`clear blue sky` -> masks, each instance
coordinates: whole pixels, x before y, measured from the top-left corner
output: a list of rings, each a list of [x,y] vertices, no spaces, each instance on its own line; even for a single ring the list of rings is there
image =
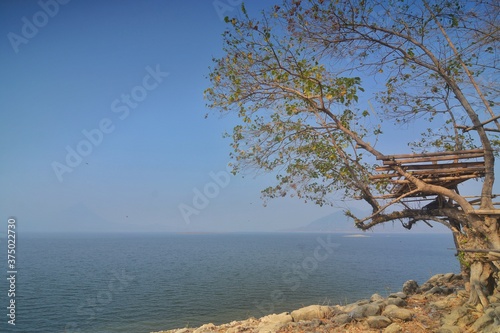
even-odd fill
[[[212,57],[221,55],[221,35],[225,25],[212,1],[122,1],[43,0],[45,9],[36,1],[0,1],[1,42],[0,121],[0,218],[5,221],[10,216],[16,216],[20,229],[27,231],[217,231],[274,230],[303,225],[336,210],[307,204],[291,199],[273,201],[263,208],[259,192],[273,180],[271,176],[219,178],[217,187],[209,173],[221,174],[228,162],[229,142],[222,138],[222,133],[232,128],[235,119],[211,116],[207,119],[203,91],[209,84],[206,78]],[[221,0],[226,15],[238,12],[237,1]],[[190,216],[188,225],[179,208],[182,203],[198,211]],[[193,205],[197,190],[209,192],[212,197]],[[251,2],[250,11],[256,12],[272,3],[265,1]],[[81,160],[70,151],[81,152]]]

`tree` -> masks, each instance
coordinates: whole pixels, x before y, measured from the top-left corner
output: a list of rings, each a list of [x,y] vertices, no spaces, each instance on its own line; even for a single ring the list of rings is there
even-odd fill
[[[390,221],[399,221],[407,228],[420,221],[442,223],[453,232],[463,273],[469,280],[470,304],[486,307],[489,296],[499,286],[500,256],[500,215],[493,202],[494,166],[499,144],[498,101],[498,54],[500,5],[495,1],[364,1],[285,0],[282,4],[265,11],[259,19],[251,18],[243,5],[239,18],[225,18],[230,27],[224,34],[224,56],[216,60],[210,74],[212,86],[205,91],[209,107],[224,113],[236,113],[242,120],[231,133],[235,173],[248,166],[277,173],[277,184],[263,190],[263,195],[269,198],[292,195],[323,205],[332,203],[339,193],[343,199],[362,199],[371,210],[370,216],[360,217],[346,211],[360,229],[365,230]],[[454,179],[454,183],[426,181],[425,171],[411,171],[403,163],[377,148],[377,143],[393,126],[409,123],[428,126],[419,138],[408,143],[414,153],[435,153],[422,156],[455,156],[448,166],[468,168],[472,163],[460,163],[458,152],[474,157],[478,151],[484,160],[479,163],[482,171],[471,176],[441,175],[441,180]],[[481,191],[474,201],[460,194],[457,183],[476,176],[482,176]],[[389,175],[375,176],[381,169],[390,171]],[[366,81],[370,89],[365,92],[362,84]],[[387,161],[389,166],[381,167],[379,161]],[[421,206],[430,197],[436,201]]]

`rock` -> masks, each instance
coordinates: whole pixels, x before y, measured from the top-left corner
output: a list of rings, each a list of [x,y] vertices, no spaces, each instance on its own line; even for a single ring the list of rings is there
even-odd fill
[[[370,298],[371,303],[372,302],[383,301],[385,300],[384,297],[383,297],[377,293],[373,294]]]
[[[326,318],[332,313],[332,309],[330,307],[326,306],[315,305],[311,305],[291,312],[291,317],[294,319],[292,320],[297,322],[301,320],[305,320],[322,319]]]
[[[440,294],[444,294],[444,293],[441,287],[437,286],[435,286],[425,292],[425,294],[429,295]]]
[[[486,314],[485,314],[475,321],[471,328],[472,328],[473,331],[478,332],[483,332],[487,326],[488,326],[494,322],[494,319],[488,315]]]
[[[438,300],[440,301],[432,302],[429,305],[434,308],[441,310],[449,308],[451,306],[449,302],[445,300]]]
[[[468,311],[466,307],[462,306],[452,309],[452,311],[447,315],[442,317],[441,322],[442,326],[453,326],[457,324],[460,318],[465,317],[468,313]]]
[[[455,275],[454,273],[447,273],[443,275],[442,280],[446,282],[451,282]]]
[[[377,329],[384,328],[390,325],[392,322],[390,319],[384,316],[369,316],[366,321],[369,327],[372,328]]]
[[[434,287],[434,285],[429,283],[424,283],[423,285],[419,287],[419,292],[424,293],[428,291]]]
[[[207,324],[203,325],[197,329],[193,331],[193,333],[197,333],[214,332],[216,328],[216,326],[212,323]]]
[[[389,295],[389,298],[397,298],[406,299],[407,297],[407,295],[403,292],[396,292],[398,293],[393,293]]]
[[[351,311],[349,313],[350,317],[354,319],[358,319],[370,316],[375,316],[380,314],[380,308],[378,305],[372,304],[364,304],[366,305],[361,305],[355,308]]]
[[[282,313],[278,314],[273,314],[260,318],[260,322],[263,323],[281,323],[286,324],[284,323],[292,322],[293,320],[292,316],[287,312]]]
[[[403,330],[400,325],[399,325],[396,323],[392,323],[392,324],[385,328],[386,329],[382,332],[385,333],[399,333],[403,332]]]
[[[390,318],[391,319],[399,319],[403,321],[408,321],[412,319],[413,317],[413,312],[407,309],[400,308],[394,305],[388,305],[382,313],[382,315]]]
[[[348,323],[352,321],[352,317],[348,314],[340,314],[336,316],[330,321],[335,324],[340,326]]]
[[[449,295],[453,293],[455,291],[454,288],[442,287],[441,286],[441,291],[443,295]]]
[[[174,333],[188,333],[193,331],[187,328],[185,328],[183,329],[178,330]]]
[[[443,326],[436,331],[436,333],[462,333],[462,329],[460,327],[454,326],[450,326],[446,325],[448,326]]]
[[[389,298],[384,302],[386,306],[387,305],[395,305],[399,307],[402,307],[407,305],[406,301],[404,299],[398,298]]]
[[[441,280],[444,275],[445,274],[437,274],[433,276],[425,283],[433,284],[437,283]]]
[[[289,313],[285,312],[280,314],[274,314],[270,315],[260,318],[260,322],[257,327],[259,333],[271,333],[275,332],[280,329],[284,325],[293,321],[292,317]]]
[[[417,282],[413,280],[408,280],[403,284],[403,288],[402,291],[407,295],[411,295],[415,294],[418,290],[419,287]]]

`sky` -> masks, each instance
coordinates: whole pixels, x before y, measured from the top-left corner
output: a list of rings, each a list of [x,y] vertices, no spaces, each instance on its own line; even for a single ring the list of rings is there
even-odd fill
[[[239,12],[239,0],[142,1],[120,0],[97,1],[67,0],[0,1],[0,74],[0,218],[4,221],[15,216],[19,229],[28,232],[124,232],[273,231],[298,227],[356,203],[340,203],[335,207],[320,207],[291,198],[270,201],[265,207],[259,191],[273,183],[273,176],[248,174],[233,176],[226,171],[229,160],[230,142],[221,136],[236,124],[235,118],[209,114],[202,92],[210,86],[207,78],[213,57],[221,56],[224,16]],[[246,6],[251,14],[273,5],[271,1],[253,1]],[[394,154],[402,149],[394,145]]]

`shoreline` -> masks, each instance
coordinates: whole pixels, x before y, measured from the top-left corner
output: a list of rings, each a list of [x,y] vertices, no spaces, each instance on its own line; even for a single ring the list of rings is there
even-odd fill
[[[442,333],[459,333],[463,332],[478,333],[500,333],[500,290],[496,290],[489,298],[491,304],[484,312],[467,305],[468,294],[465,290],[461,274],[448,273],[446,274],[436,274],[420,286],[413,279],[404,283],[401,292],[393,293],[385,298],[378,294],[374,294],[368,299],[361,300],[345,305],[310,305],[293,311],[267,315],[259,318],[251,318],[219,325],[208,323],[196,328],[189,327],[158,331],[150,333],[296,333],[302,332],[321,333],[333,332],[400,333],[406,332],[419,333],[431,332]]]

